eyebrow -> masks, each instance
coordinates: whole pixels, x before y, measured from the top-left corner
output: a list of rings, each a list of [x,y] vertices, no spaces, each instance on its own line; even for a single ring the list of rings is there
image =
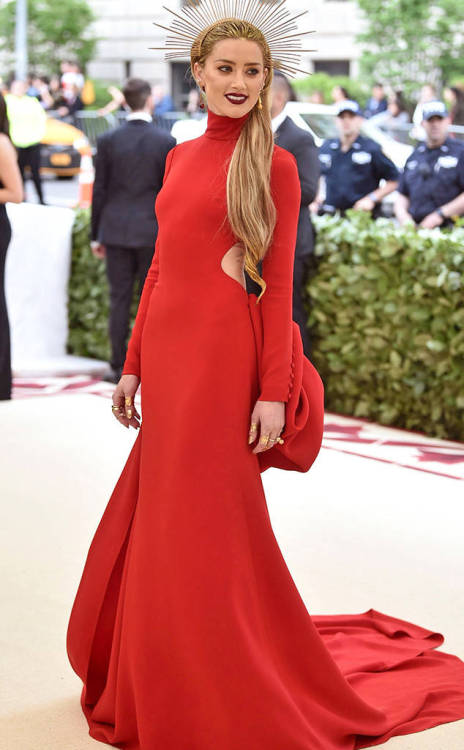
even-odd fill
[[[217,59],[213,62],[218,62],[220,61],[228,63],[235,64],[235,62],[233,61],[221,58],[219,59]],[[248,62],[244,64],[247,65],[261,65],[261,63],[257,62]]]

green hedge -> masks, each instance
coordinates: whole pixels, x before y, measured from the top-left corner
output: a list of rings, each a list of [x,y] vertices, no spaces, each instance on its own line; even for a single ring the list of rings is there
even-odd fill
[[[356,80],[349,77],[340,75],[334,76],[328,74],[324,72],[318,72],[306,77],[292,81],[292,85],[299,96],[299,98],[306,99],[316,91],[321,91],[323,95],[325,104],[333,104],[332,93],[334,86],[339,85],[343,87],[347,90],[349,97],[358,101],[361,107],[365,107],[370,94],[370,86],[361,80]]]
[[[317,236],[314,268],[306,285],[308,313],[314,346],[314,361],[325,383],[327,410],[370,419],[377,422],[425,432],[433,436],[464,440],[464,228],[455,228],[450,233],[397,227],[388,219],[373,221],[364,213],[350,211],[345,219],[325,216],[316,218]],[[89,211],[77,211],[73,235],[72,267],[69,288],[69,331],[68,350],[73,353],[108,360],[108,290],[104,262],[92,256],[88,238]],[[131,326],[137,309],[138,295],[134,289]]]
[[[455,228],[450,232],[400,228],[388,219],[373,221],[364,213],[350,211],[345,219],[326,216],[316,218],[317,236],[316,248],[317,268],[306,285],[310,309],[309,322],[314,338],[314,361],[325,383],[327,408],[333,411],[427,433],[434,436],[462,440],[464,436],[464,228]]]
[[[90,249],[89,234],[90,210],[77,210],[73,230],[71,269],[68,293],[68,308],[69,330],[67,349],[69,353],[109,361],[110,357],[110,349],[108,329],[109,299],[109,290],[106,275],[105,261],[95,257]],[[135,289],[132,305],[130,327],[133,323],[138,305],[138,296]]]

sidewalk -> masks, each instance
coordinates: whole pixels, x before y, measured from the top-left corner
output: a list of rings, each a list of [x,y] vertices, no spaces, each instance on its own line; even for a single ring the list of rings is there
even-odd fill
[[[4,680],[9,689],[3,701],[0,732],[5,750],[82,750],[104,746],[87,736],[87,726],[79,706],[80,682],[66,659],[65,628],[90,541],[137,433],[120,427],[109,410],[114,385],[82,377],[14,382],[13,400],[0,403],[0,417],[3,429],[1,461],[4,514],[2,529],[4,611],[0,626],[4,652]],[[262,475],[273,527],[289,569],[310,613],[361,613],[371,607],[442,633],[446,639],[441,649],[464,658],[464,614],[462,603],[464,560],[462,556],[464,447],[327,413],[324,445],[316,462],[307,475],[270,469]],[[387,741],[390,750],[461,750],[464,746],[464,720]]]

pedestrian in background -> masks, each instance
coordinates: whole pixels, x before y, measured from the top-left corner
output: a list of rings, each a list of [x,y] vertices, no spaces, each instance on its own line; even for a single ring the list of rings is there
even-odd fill
[[[12,375],[11,368],[10,335],[9,321],[5,293],[5,268],[7,251],[11,238],[11,227],[6,210],[5,203],[10,202],[20,203],[23,198],[23,189],[20,172],[17,163],[17,155],[9,136],[9,126],[6,103],[2,94],[0,92],[0,400],[6,400],[11,398]]]
[[[368,101],[363,115],[367,118],[370,118],[387,110],[388,103],[385,94],[384,88],[382,83],[378,82],[373,85],[371,96]]]
[[[438,100],[424,103],[422,126],[426,134],[426,142],[419,145],[408,158],[401,176],[395,206],[395,214],[401,225],[411,222],[425,228],[430,228],[453,225],[451,217],[464,215],[464,142],[449,136],[450,117],[444,102]]]
[[[85,80],[79,65],[74,61],[66,60],[61,63],[61,87],[65,101],[72,103],[75,96],[75,87],[77,88],[77,92],[80,94],[84,86]]]
[[[414,126],[411,132],[411,137],[421,141],[426,141],[426,133],[421,124],[423,120],[423,114],[422,110],[424,103],[437,100],[438,98],[438,93],[436,87],[432,84],[429,83],[422,86],[418,100],[412,116],[412,120]]]
[[[339,103],[336,119],[340,137],[325,140],[319,150],[319,158],[321,166],[321,173],[325,179],[325,199],[320,189],[316,199],[310,207],[313,212],[334,214],[337,210],[343,214],[349,208],[373,212],[373,217],[378,216],[381,200],[397,188],[399,174],[396,166],[383,152],[380,146],[372,139],[360,134],[363,118],[363,113],[357,101],[347,100]],[[379,184],[382,179],[386,182],[381,188]]]
[[[324,96],[323,92],[319,90],[315,90],[309,97],[307,101],[318,104],[324,104]]]
[[[464,91],[460,88],[456,86],[451,86],[445,89],[445,96],[450,102],[450,124],[458,126],[464,126]]]
[[[155,116],[162,116],[167,112],[174,110],[174,104],[170,94],[163,83],[158,83],[153,86],[152,89],[153,102],[154,106],[152,113]]]
[[[91,219],[92,250],[97,257],[106,259],[106,268],[110,293],[109,333],[111,342],[111,372],[105,379],[115,382],[119,381],[125,359],[134,282],[138,280],[138,292],[140,296],[153,256],[158,227],[154,209],[155,199],[162,185],[167,154],[176,144],[175,138],[152,123],[153,100],[150,84],[144,80],[133,78],[127,82],[122,92],[125,100],[131,111],[124,123],[117,128],[106,132],[97,139],[97,150]]]
[[[46,115],[43,108],[37,98],[26,95],[26,82],[14,79],[10,87],[10,93],[6,95],[7,114],[10,126],[10,137],[16,147],[18,155],[18,163],[23,183],[25,182],[25,168],[29,167],[40,204],[45,205],[43,195],[40,171],[41,149],[41,141],[45,133],[46,123]]]
[[[66,103],[59,107],[56,113],[64,122],[77,126],[76,113],[84,109],[84,106],[77,85],[73,85],[71,88],[72,95],[67,97]]]
[[[349,95],[347,89],[340,85],[335,85],[332,90],[331,94],[333,101],[337,104],[341,102],[349,99]]]
[[[370,118],[371,122],[386,132],[391,137],[401,142],[408,143],[410,127],[406,127],[410,122],[406,104],[401,91],[395,91],[390,94],[388,98],[388,105],[387,109]]]
[[[318,151],[312,135],[296,125],[286,111],[287,102],[296,98],[291,85],[284,73],[275,70],[271,86],[271,125],[276,144],[293,154],[296,160],[301,189],[301,201],[294,261],[293,288],[293,320],[299,324],[305,355],[310,358],[310,339],[307,323],[308,314],[304,304],[304,283],[309,271],[309,264],[314,251],[315,232],[310,218],[309,207],[316,195],[320,173]]]

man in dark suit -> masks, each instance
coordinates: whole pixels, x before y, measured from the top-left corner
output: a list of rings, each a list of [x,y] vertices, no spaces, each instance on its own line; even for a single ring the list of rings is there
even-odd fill
[[[310,359],[310,338],[307,323],[308,314],[303,303],[304,292],[303,290],[314,248],[315,233],[308,208],[316,196],[320,172],[318,150],[311,134],[296,125],[286,113],[285,108],[288,101],[296,99],[292,86],[284,74],[275,70],[271,87],[271,124],[275,137],[275,143],[293,154],[296,158],[301,187],[301,203],[295,252],[293,287],[293,318],[300,328],[305,355]]]
[[[176,141],[170,134],[152,124],[153,99],[150,84],[142,79],[129,79],[123,90],[125,100],[131,111],[126,120],[120,127],[105,133],[98,138],[92,206],[91,229],[92,251],[97,257],[106,258],[106,268],[110,291],[110,308],[109,331],[111,343],[111,374],[104,378],[113,382],[119,382],[126,355],[130,310],[135,279],[137,279],[139,297],[152,260],[158,229],[154,207],[156,197],[162,185],[167,154],[176,145]]]

